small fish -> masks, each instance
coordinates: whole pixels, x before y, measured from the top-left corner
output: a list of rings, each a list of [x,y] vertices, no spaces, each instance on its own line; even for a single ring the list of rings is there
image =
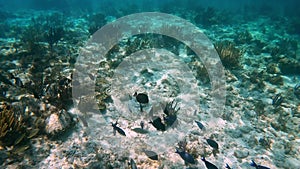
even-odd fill
[[[295,85],[294,90],[294,94],[299,100],[300,98],[300,83],[299,83]]]
[[[204,161],[205,165],[207,169],[218,169],[215,165],[206,160],[205,157],[202,157],[201,160]]]
[[[186,162],[191,164],[195,164],[196,163],[194,158],[193,157],[193,156],[188,153],[184,151],[180,151],[180,150],[176,148],[176,152],[175,153],[179,154],[182,159]]]
[[[95,79],[94,75],[90,73],[88,73],[89,78],[94,81]]]
[[[205,126],[200,122],[195,120],[195,121],[197,125],[201,130],[205,130]]]
[[[111,123],[112,126],[114,131],[114,136],[116,133],[116,131],[120,134],[124,136],[126,136],[125,132],[124,131],[124,130],[117,126],[118,122],[116,121],[115,123]]]
[[[226,164],[225,168],[230,169],[232,168],[226,163]]]
[[[255,160],[252,160],[250,164],[250,166],[255,167],[257,169],[271,169],[269,167],[258,165],[253,161]]]
[[[154,120],[149,122],[150,123],[158,130],[163,131],[167,130],[166,129],[166,127],[164,123],[163,125],[161,118],[159,117],[155,117]]]
[[[142,151],[148,156],[148,158],[152,159],[153,160],[158,160],[158,156],[157,153],[156,153],[153,151],[147,150]]]
[[[14,84],[19,87],[24,87],[23,83],[20,78],[16,77],[13,79],[15,80]]]
[[[283,98],[280,93],[278,94],[277,94],[273,97],[272,101],[272,105],[275,107],[279,106],[283,101]]]
[[[144,129],[144,125],[145,125],[144,121],[141,121],[140,124],[141,128]]]
[[[137,166],[134,160],[132,159],[131,158],[130,163],[131,168],[129,169],[137,169]]]
[[[150,131],[140,128],[133,128],[132,130],[137,133],[144,134],[146,134]]]
[[[217,149],[219,148],[218,143],[215,141],[211,139],[206,139],[207,142],[212,148]]]

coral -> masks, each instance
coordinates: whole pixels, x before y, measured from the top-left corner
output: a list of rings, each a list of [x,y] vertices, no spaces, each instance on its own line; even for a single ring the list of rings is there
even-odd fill
[[[22,154],[30,147],[29,140],[37,136],[40,130],[36,127],[34,125],[30,125],[25,122],[27,120],[24,120],[23,116],[19,115],[14,109],[7,105],[4,105],[0,113],[0,150],[4,148],[5,147],[9,147],[11,148],[7,149],[8,153],[10,158],[11,157],[15,160],[17,160],[18,155]]]
[[[19,116],[18,118],[17,114],[8,106],[6,104],[2,110],[1,109],[0,116],[1,117],[0,124],[0,145],[1,147],[8,146],[16,145],[22,142],[22,140],[25,140],[26,132],[26,128],[25,128],[22,120],[22,116]]]
[[[45,33],[44,37],[46,42],[49,44],[50,48],[51,50],[53,46],[53,45],[58,43],[59,40],[63,37],[64,33],[64,29],[61,27],[50,27],[48,31],[48,32]]]
[[[215,48],[219,55],[222,62],[222,63],[226,68],[231,69],[238,67],[240,65],[239,60],[241,56],[242,52],[237,48],[236,48],[232,42],[228,41],[221,41],[223,42],[219,42],[215,43]]]

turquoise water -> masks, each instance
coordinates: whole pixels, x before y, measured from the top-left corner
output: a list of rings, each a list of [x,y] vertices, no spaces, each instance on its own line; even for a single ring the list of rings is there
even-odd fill
[[[133,1],[110,1],[48,0],[0,1],[0,168],[141,168],[225,168],[227,164],[232,168],[254,168],[259,165],[269,168],[280,168],[295,169],[300,168],[300,53],[300,21],[299,2],[293,0],[279,1],[228,0],[224,1],[191,0],[183,1],[167,0],[162,2],[153,0]]]

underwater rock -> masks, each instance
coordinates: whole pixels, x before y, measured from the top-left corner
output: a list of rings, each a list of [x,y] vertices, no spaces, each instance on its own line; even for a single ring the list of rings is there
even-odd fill
[[[52,113],[46,120],[46,125],[45,129],[47,134],[49,134],[53,136],[61,133],[65,131],[71,126],[73,121],[72,120],[71,116],[65,110],[61,110],[61,111],[56,113]]]
[[[238,149],[234,151],[234,156],[241,159],[241,158],[245,158],[248,157],[249,153],[249,151],[245,149]]]

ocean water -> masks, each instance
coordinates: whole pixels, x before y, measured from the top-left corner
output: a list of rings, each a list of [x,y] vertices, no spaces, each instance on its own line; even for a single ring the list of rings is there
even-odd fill
[[[293,0],[260,1],[256,0],[167,0],[163,1],[151,0],[114,1],[78,0],[12,0],[8,1],[0,0],[0,168],[76,168],[125,169],[230,168],[245,168],[300,169],[300,12],[298,8],[300,2]]]

